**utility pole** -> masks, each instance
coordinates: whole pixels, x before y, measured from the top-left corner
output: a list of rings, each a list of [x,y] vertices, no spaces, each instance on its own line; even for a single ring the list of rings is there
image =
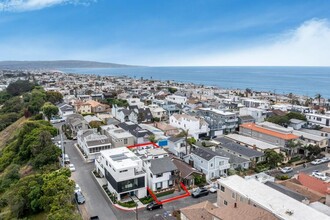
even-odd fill
[[[66,166],[64,164],[65,157],[64,159],[64,156],[65,152],[64,151],[63,136],[62,132],[60,130],[61,143],[62,157],[62,167]]]

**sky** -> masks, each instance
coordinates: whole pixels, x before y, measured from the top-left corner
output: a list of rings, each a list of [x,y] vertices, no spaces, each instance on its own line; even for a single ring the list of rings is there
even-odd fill
[[[273,1],[261,0],[112,0],[0,0],[0,60],[86,60],[148,66],[330,66],[330,0],[279,0]]]

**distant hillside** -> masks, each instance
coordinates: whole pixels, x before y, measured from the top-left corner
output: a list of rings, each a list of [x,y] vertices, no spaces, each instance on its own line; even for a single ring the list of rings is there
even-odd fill
[[[69,60],[59,60],[57,61],[0,61],[0,69],[46,69],[67,68],[112,68],[131,67],[135,67],[128,65],[111,63],[97,62],[91,61]]]

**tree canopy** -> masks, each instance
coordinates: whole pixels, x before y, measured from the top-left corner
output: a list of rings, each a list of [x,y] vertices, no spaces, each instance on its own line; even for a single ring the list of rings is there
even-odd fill
[[[27,80],[17,80],[17,81],[10,83],[6,89],[7,93],[11,95],[12,96],[16,96],[21,95],[26,92],[28,92],[32,90],[34,85]]]
[[[44,114],[47,118],[50,122],[50,120],[52,117],[53,116],[57,115],[59,111],[58,107],[49,102],[47,102],[43,105],[42,110]]]

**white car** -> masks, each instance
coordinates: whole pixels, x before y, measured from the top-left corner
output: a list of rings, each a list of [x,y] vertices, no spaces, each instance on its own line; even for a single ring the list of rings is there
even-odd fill
[[[311,164],[316,165],[320,164],[324,162],[326,162],[321,159],[316,159],[312,161]]]
[[[68,167],[70,171],[74,172],[76,170],[74,164],[69,164]]]
[[[209,188],[209,192],[214,193],[216,193],[218,188],[215,186],[211,186],[213,187]]]
[[[293,168],[291,167],[283,167],[285,168],[280,168],[280,171],[283,173],[288,173],[293,171]]]
[[[76,193],[77,192],[81,192],[81,188],[80,187],[76,182],[74,192]]]
[[[312,176],[313,176],[324,181],[328,178],[327,177],[325,174],[320,172],[316,170],[317,171],[312,172]]]
[[[324,162],[329,162],[330,161],[330,157],[324,157],[320,159]]]

